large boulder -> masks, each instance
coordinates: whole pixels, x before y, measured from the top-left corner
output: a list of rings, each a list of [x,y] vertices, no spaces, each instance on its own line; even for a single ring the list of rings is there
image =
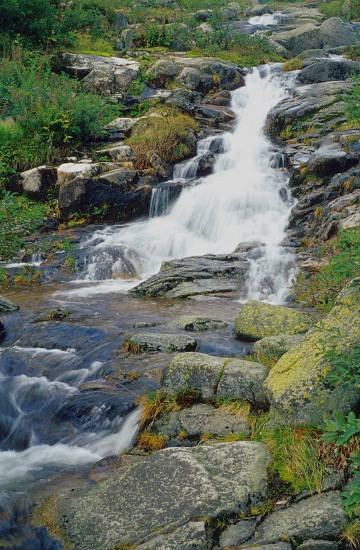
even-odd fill
[[[358,38],[358,34],[354,26],[349,22],[337,17],[333,17],[324,21],[320,27],[320,35],[322,43],[322,47],[334,48],[344,46],[350,46],[356,44]]]
[[[76,178],[81,177],[85,178],[87,177],[99,175],[101,171],[101,164],[93,163],[89,162],[79,163],[65,163],[60,165],[57,170],[57,179],[58,183],[61,187],[67,184]]]
[[[311,155],[307,164],[307,168],[309,172],[318,176],[332,176],[338,173],[344,172],[359,164],[359,155],[350,152],[346,146],[344,147],[336,139],[337,135],[329,135],[321,142],[321,146],[313,153]]]
[[[226,363],[224,370],[217,387],[217,398],[238,399],[245,400],[260,407],[266,405],[267,400],[263,389],[263,385],[268,375],[268,368],[260,363],[249,361],[235,359]]]
[[[248,340],[258,340],[270,336],[276,336],[284,333],[292,335],[306,332],[314,325],[315,321],[310,315],[285,307],[272,305],[262,302],[252,300],[244,304],[239,314],[235,319],[235,331],[238,337]]]
[[[342,499],[338,492],[329,492],[306,499],[283,510],[276,511],[264,520],[257,529],[256,535],[250,542],[259,545],[273,543],[283,540],[290,540],[298,542],[308,539],[334,539],[340,536],[347,523],[347,515],[344,509]]]
[[[278,362],[270,372],[265,384],[265,390],[271,405],[271,413],[274,421],[318,424],[323,419],[332,415],[334,411],[347,415],[357,403],[360,396],[359,388],[349,388],[345,391],[342,385],[336,386],[332,385],[327,378],[328,373],[332,371],[333,367],[331,361],[326,354],[332,349],[336,355],[349,353],[352,347],[359,344],[360,322],[360,279],[356,279],[345,287],[338,297],[334,306],[325,319],[308,332],[297,346],[290,349]]]
[[[49,166],[40,166],[21,173],[7,188],[21,193],[25,193],[29,198],[37,200],[42,199],[46,199],[50,190],[54,188],[57,180],[57,171],[55,167]]]
[[[78,550],[109,550],[126,543],[148,543],[153,539],[183,526],[197,518],[215,518],[222,514],[245,513],[252,507],[262,505],[266,490],[266,468],[269,461],[269,455],[265,445],[254,442],[245,441],[184,449],[180,448],[163,450],[134,465],[120,470],[98,486],[88,488],[78,495],[71,494],[59,504],[59,514],[61,526]],[[159,546],[153,546],[149,548],[162,548],[163,540]],[[182,543],[183,535],[179,534],[178,541]]]
[[[281,334],[277,336],[269,336],[255,342],[253,349],[253,353],[261,363],[262,360],[276,361],[291,348],[299,344],[303,338],[303,334],[296,334],[292,335],[286,334]]]
[[[114,220],[128,220],[141,215],[147,214],[149,210],[151,200],[152,188],[148,185],[138,186],[132,192],[125,193],[105,179],[77,177],[61,187],[59,194],[59,208],[62,214],[65,218],[76,212],[93,215],[97,212],[101,214],[103,219]]]
[[[199,332],[219,329],[227,327],[227,323],[220,320],[216,320],[209,318],[205,317],[189,316],[182,316],[170,321],[165,325],[171,328],[177,328],[189,331]]]
[[[305,50],[316,49],[321,47],[321,41],[318,26],[317,28],[314,24],[308,23],[291,30],[281,32],[272,36],[273,40],[296,55]]]
[[[360,63],[358,62],[347,60],[323,59],[322,60],[312,63],[300,71],[297,79],[301,84],[305,84],[322,82],[340,80],[345,80],[356,74],[360,74]]]
[[[153,276],[130,291],[133,295],[148,296],[162,296],[172,298],[183,298],[196,295],[238,291],[241,286],[245,281],[248,268],[248,261],[239,254],[213,255],[185,258],[162,263],[159,273]]]

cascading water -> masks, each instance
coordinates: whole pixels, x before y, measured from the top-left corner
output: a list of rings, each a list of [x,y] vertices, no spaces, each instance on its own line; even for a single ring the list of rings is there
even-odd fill
[[[281,246],[284,237],[291,206],[287,189],[287,175],[285,169],[274,167],[274,149],[264,133],[266,117],[270,109],[287,96],[291,77],[280,73],[277,67],[267,67],[260,70],[255,68],[246,78],[246,85],[232,93],[232,108],[237,116],[237,124],[233,133],[225,135],[226,152],[218,156],[213,174],[201,180],[198,185],[183,189],[177,201],[168,209],[166,214],[122,227],[110,228],[96,232],[84,245],[98,252],[104,249],[122,248],[127,259],[131,258],[134,270],[142,280],[158,271],[161,261],[189,256],[233,252],[240,242],[254,242],[261,243],[257,259],[251,261],[250,274],[246,288],[241,291],[241,299],[255,298],[277,303],[283,302],[293,274],[294,260],[291,254]],[[130,287],[127,279],[124,290]]]

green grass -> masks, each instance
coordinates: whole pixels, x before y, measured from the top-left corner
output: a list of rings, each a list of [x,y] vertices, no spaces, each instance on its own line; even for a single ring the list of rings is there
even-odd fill
[[[336,297],[346,283],[360,275],[360,227],[352,230],[342,230],[337,237],[323,246],[320,252],[321,257],[327,257],[328,261],[326,265],[320,266],[318,272],[308,277],[304,274],[299,275],[294,285],[294,293],[296,302],[304,306],[311,306],[323,311],[328,311],[332,306]]]
[[[113,40],[95,37],[93,37],[89,34],[77,34],[74,40],[73,45],[67,50],[72,53],[77,53],[110,57],[116,55],[116,51],[113,44]]]

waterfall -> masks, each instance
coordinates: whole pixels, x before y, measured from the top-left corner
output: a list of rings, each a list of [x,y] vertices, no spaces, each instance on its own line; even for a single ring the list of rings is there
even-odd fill
[[[150,207],[150,212],[149,217],[152,218],[160,216],[165,214],[170,204],[170,188],[162,186],[164,187],[159,187],[153,188],[152,193]]]
[[[282,20],[282,13],[280,12],[275,12],[277,13],[269,14],[265,14],[260,16],[256,16],[249,19],[249,23],[252,25],[256,25],[273,26],[280,25]]]
[[[217,156],[214,173],[201,179],[198,185],[184,188],[176,201],[162,215],[124,226],[97,231],[84,245],[99,250],[118,247],[127,249],[135,259],[134,268],[140,278],[145,278],[158,271],[162,261],[182,257],[233,252],[239,243],[257,242],[262,244],[252,263],[247,288],[241,291],[241,299],[255,298],[277,303],[284,302],[293,273],[294,256],[282,246],[291,206],[287,185],[288,179],[283,160],[274,150],[264,131],[267,114],[275,105],[288,96],[292,75],[280,73],[277,67],[268,66],[253,70],[246,78],[246,86],[232,92],[232,108],[237,116],[237,123],[233,133],[224,134],[225,152]],[[201,154],[211,145],[212,139],[200,143]],[[193,166],[196,161],[192,159],[188,164]]]

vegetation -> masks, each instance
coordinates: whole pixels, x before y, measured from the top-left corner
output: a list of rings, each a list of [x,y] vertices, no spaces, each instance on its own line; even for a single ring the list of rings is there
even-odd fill
[[[139,436],[137,443],[137,447],[146,451],[155,452],[160,450],[164,448],[166,441],[165,437],[154,432],[143,431]]]
[[[324,4],[320,5],[319,11],[328,17],[342,17],[351,20],[358,21],[360,17],[360,6],[358,0],[325,0]]]
[[[360,77],[358,76],[354,77],[355,85],[354,89],[352,93],[349,97],[347,101],[347,106],[346,113],[348,121],[360,129]],[[359,47],[359,59],[360,57],[360,45]]]
[[[300,274],[297,279],[294,286],[295,299],[300,304],[307,306],[311,306],[324,311],[328,311],[332,306],[337,295],[344,286],[348,282],[356,277],[360,276],[360,228],[349,230],[342,230],[339,235],[330,242],[323,245],[319,251],[319,257],[327,257],[327,263],[319,267],[317,272],[309,278],[304,274]]]
[[[150,159],[153,154],[158,154],[165,162],[174,163],[182,159],[190,154],[190,147],[188,143],[188,134],[189,130],[197,130],[197,124],[189,115],[185,114],[174,108],[167,108],[156,111],[160,116],[153,117],[138,123],[135,127],[130,138],[127,142],[131,147],[137,158],[137,168],[143,168],[148,167],[150,163]]]
[[[296,57],[294,58],[289,60],[282,64],[281,69],[284,73],[285,72],[304,69],[303,68],[304,66],[302,60]]]

